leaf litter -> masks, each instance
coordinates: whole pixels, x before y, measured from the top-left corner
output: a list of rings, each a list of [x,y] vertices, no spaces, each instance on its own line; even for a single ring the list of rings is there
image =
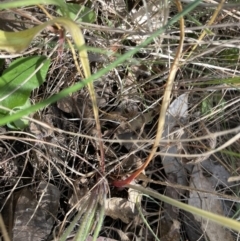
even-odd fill
[[[86,88],[44,109],[33,117],[32,125],[27,131],[15,136],[17,140],[11,141],[6,138],[1,144],[1,158],[9,161],[0,165],[2,204],[11,188],[22,188],[19,192],[15,190],[9,200],[13,200],[14,211],[10,212],[12,216],[12,231],[13,240],[44,240],[61,221],[69,223],[73,216],[68,213],[72,207],[82,208],[76,205],[81,199],[83,204],[93,192],[91,191],[97,180],[96,175],[98,167],[95,138],[96,133],[91,104]],[[195,69],[190,65],[181,69],[182,73],[176,76],[176,90],[168,109],[163,137],[159,149],[160,155],[155,157],[152,163],[146,171],[145,175],[155,180],[162,180],[174,185],[155,185],[148,182],[149,186],[170,197],[187,202],[192,205],[227,216],[233,216],[233,210],[238,206],[233,202],[222,200],[216,195],[205,194],[197,189],[234,195],[235,189],[227,181],[230,175],[239,175],[231,166],[220,164],[219,159],[225,160],[228,156],[218,153],[210,156],[204,153],[213,149],[224,141],[219,138],[214,139],[212,134],[223,129],[223,122],[204,118],[200,104],[207,89],[199,87],[189,91],[189,75],[193,83],[201,71],[211,78],[221,77],[214,68],[209,71],[196,65],[199,72],[188,69]],[[163,73],[168,74],[168,60],[158,56],[175,56],[166,48],[168,44],[161,35],[149,48],[144,49],[137,55],[94,83],[99,106],[107,171],[109,183],[115,178],[132,172],[139,167],[149,151],[155,134],[157,116],[166,77]],[[227,240],[233,239],[229,231],[210,222],[199,220],[197,216],[191,216],[191,223],[182,217],[184,213],[169,204],[156,203],[149,198],[140,196],[133,190],[121,190],[111,187],[105,204],[106,214],[101,236],[96,240],[155,240],[147,226],[140,217],[136,205],[141,203],[141,211],[151,228],[162,241],[187,239],[191,241],[200,240],[221,240],[223,236]],[[135,31],[131,34],[125,35],[112,31],[104,34],[99,29],[89,30],[86,36],[89,45],[114,50],[118,54],[124,52],[143,41],[153,31],[161,27],[168,15],[168,5],[162,10],[160,1],[138,2],[127,6],[125,1],[106,2],[97,0],[93,7],[102,18],[100,24],[125,31]],[[47,84],[34,91],[31,97],[35,101],[56,93],[60,88],[78,81],[79,77],[71,62],[71,57],[66,51],[65,55],[67,71],[63,72],[62,64],[56,62],[51,70],[52,76],[48,77]],[[90,53],[92,73],[103,67],[112,57]],[[232,128],[238,120],[239,107],[229,105],[228,109],[220,108],[221,115],[226,115]],[[238,94],[227,90],[224,97],[225,103],[231,103],[232,97]],[[196,238],[189,230],[196,226],[200,235]],[[175,184],[193,188],[190,191],[174,187]],[[20,138],[34,136],[30,144]],[[234,150],[238,150],[240,144],[236,141],[235,146]],[[235,120],[230,117],[228,113],[235,113]],[[195,139],[205,136],[209,136],[200,141]],[[199,159],[190,156],[199,153]],[[38,18],[44,21],[41,14],[36,14]],[[126,13],[126,19],[121,18],[122,13]],[[177,43],[171,38],[172,47]],[[233,76],[225,71],[224,76]],[[59,80],[59,69],[63,76]],[[140,181],[135,180],[140,185],[146,185]],[[19,219],[24,211],[27,215]],[[201,56],[197,59],[205,63]],[[172,37],[177,36],[173,29]],[[1,136],[7,133],[2,129]],[[171,5],[171,12],[176,11]],[[41,121],[42,125],[38,125],[37,121]],[[46,52],[50,50],[46,45]],[[73,236],[77,230],[72,231]],[[51,234],[49,240],[54,238]],[[87,240],[92,240],[90,235]],[[27,183],[30,187],[24,187]],[[162,47],[160,52],[160,42]]]
[[[221,200],[215,195],[210,194],[199,193],[195,191],[190,191],[189,196],[188,203],[193,206],[200,208],[204,210],[210,211],[220,215],[224,215],[223,204]],[[234,239],[229,230],[211,221],[200,218],[196,215],[193,216],[195,220],[201,223],[201,227],[203,234],[207,236],[209,240],[213,241],[222,240],[226,240],[233,241]],[[214,186],[210,179],[204,176],[201,169],[200,165],[195,165],[191,177],[190,186],[198,189],[214,191]]]
[[[55,218],[58,212],[59,207],[60,195],[60,191],[53,185],[49,183],[41,182],[37,188],[36,192],[38,196],[35,198],[33,192],[26,188],[24,188],[20,191],[14,193],[12,198],[11,196],[8,203],[2,213],[9,213],[9,215],[13,215],[12,218],[9,216],[8,224],[8,228],[12,227],[12,229],[9,229],[9,234],[12,238],[13,241],[32,240],[41,240],[44,238],[48,237],[51,233],[53,225],[55,222]]]

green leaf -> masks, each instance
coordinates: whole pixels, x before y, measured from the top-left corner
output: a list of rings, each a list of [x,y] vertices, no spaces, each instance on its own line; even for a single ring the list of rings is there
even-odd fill
[[[226,104],[226,101],[222,98],[221,94],[217,94],[216,92],[216,94],[209,96],[202,101],[201,106],[201,112],[203,115],[207,115],[211,113],[214,107],[215,111],[217,109],[215,108],[222,109],[215,115],[214,119],[215,118],[217,114],[218,116],[222,115],[222,118],[224,113],[224,108]]]
[[[5,70],[0,78],[0,106],[2,106],[12,110],[16,107],[20,107],[25,105],[27,101],[30,96],[32,90],[40,86],[45,80],[46,75],[50,64],[50,60],[48,60],[43,56],[34,56],[28,57],[20,58],[14,61],[9,65],[8,69]],[[6,110],[0,109],[0,113],[5,114],[7,113]],[[36,71],[37,67],[41,67],[40,70]]]
[[[13,123],[8,123],[7,126],[11,129],[17,130],[21,130],[28,126],[29,125],[29,121],[26,119],[19,119],[12,122]],[[12,112],[11,111],[10,116],[12,113],[16,113],[16,112],[24,109],[31,106],[30,100],[28,98],[26,102],[23,106],[15,107],[14,108]]]
[[[222,51],[217,54],[217,58],[221,61],[227,62],[229,64],[236,64],[239,58],[239,49],[237,48],[225,48],[227,49],[223,49]]]
[[[201,113],[204,115],[206,115],[210,113],[212,108],[212,104],[211,99],[210,101],[208,97],[207,99],[204,99],[201,104]]]
[[[67,5],[69,13],[71,19],[76,21],[77,22],[83,22],[92,23],[96,20],[96,16],[95,12],[91,9],[87,7],[72,3],[67,3]],[[58,14],[63,15],[62,9],[58,7],[57,8],[57,12]]]

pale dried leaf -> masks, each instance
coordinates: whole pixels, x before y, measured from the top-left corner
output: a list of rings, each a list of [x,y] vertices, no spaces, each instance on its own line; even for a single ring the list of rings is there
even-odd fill
[[[136,209],[135,211],[136,203],[141,203],[142,197],[141,193],[138,191],[134,189],[130,188],[128,190],[128,199],[130,203],[129,204],[131,208],[133,213],[135,213]],[[137,184],[133,183],[136,185],[139,185]]]
[[[134,9],[131,11],[132,22],[133,21],[136,26],[137,27],[138,27],[143,31],[147,31],[151,32],[162,27],[163,26],[164,18],[163,20],[164,15],[163,12],[164,10],[160,0],[150,0],[152,1],[147,1],[146,5],[142,6],[138,10]]]
[[[188,94],[182,94],[171,103],[169,107],[166,115],[164,131],[163,135],[163,139],[168,139],[171,143],[171,139],[179,139],[179,143],[172,144],[161,147],[161,153],[171,154],[171,156],[163,155],[162,159],[162,163],[165,171],[167,175],[173,174],[177,176],[176,182],[187,187],[188,183],[187,172],[182,162],[181,158],[178,158],[177,155],[179,152],[179,144],[181,142],[181,138],[187,138],[187,134],[178,127],[181,122],[186,122],[188,115]],[[174,133],[177,133],[176,137],[174,136],[168,136],[174,129]],[[180,190],[180,194],[184,192],[183,190]]]
[[[114,219],[120,219],[125,223],[129,223],[132,219],[133,221],[134,217],[137,215],[137,211],[133,212],[132,203],[126,199],[122,198],[109,198],[111,199],[107,199],[105,203],[105,215],[109,216]]]
[[[122,0],[114,0],[114,9],[117,11],[115,12],[122,13],[126,10],[127,6],[126,5],[126,1]]]
[[[164,130],[163,135],[164,139],[165,138],[169,135],[174,127],[174,126],[179,125],[179,123],[185,122],[188,116],[188,94],[186,93],[181,95],[172,102],[169,107],[166,114]]]
[[[124,223],[128,223],[135,218],[138,212],[136,208],[136,203],[140,203],[142,198],[142,196],[140,192],[134,189],[130,188],[128,190],[128,200],[123,198],[111,198],[106,200],[105,207],[105,213],[106,215],[111,217],[114,219],[121,219]],[[136,185],[138,184],[133,183]]]
[[[117,13],[122,14],[126,9],[126,4],[124,0],[115,0],[113,1],[101,1],[103,11],[108,12],[108,11],[115,14]]]
[[[197,192],[192,190],[189,194],[189,199],[188,204],[204,210],[216,213],[217,214],[222,215],[224,214],[222,204],[220,198],[215,195],[207,193]],[[210,241],[220,241],[218,240],[232,241],[234,240],[231,234],[228,230],[221,226],[211,221],[201,218],[195,214],[194,216],[195,220],[201,223],[201,227],[203,232],[205,232],[208,237]],[[211,181],[203,175],[201,169],[199,165],[195,165],[192,174],[191,178],[190,187],[215,192]]]
[[[227,187],[228,185],[228,179],[230,176],[230,174],[224,166],[218,163],[214,163],[211,159],[207,159],[201,163],[202,168],[203,166],[203,171],[204,171],[211,175],[208,179],[210,180],[213,186],[214,187],[216,187],[218,185],[219,185]]]
[[[186,118],[188,115],[188,93],[184,93],[178,97],[171,103],[167,112],[169,113],[167,114],[173,116],[171,117],[180,118]]]
[[[181,159],[175,156],[171,156],[165,155],[162,158],[162,163],[166,174],[168,175],[173,174],[177,176],[177,183],[186,186],[188,186],[188,181],[187,172],[184,165],[182,164]],[[169,147],[165,147],[161,148],[161,153],[171,154],[175,155],[179,154],[177,145],[173,145]],[[181,193],[185,191],[181,190],[180,190]]]

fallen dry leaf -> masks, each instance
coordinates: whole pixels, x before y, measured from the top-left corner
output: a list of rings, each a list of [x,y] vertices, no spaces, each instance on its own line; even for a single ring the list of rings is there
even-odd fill
[[[105,215],[109,216],[114,219],[121,219],[123,223],[128,223],[132,220],[134,219],[134,218],[137,214],[137,212],[133,212],[132,207],[132,203],[126,199],[122,198],[109,198],[111,199],[107,199],[105,205]]]
[[[177,133],[182,130],[179,125],[180,122],[186,122],[188,115],[188,94],[181,95],[172,102],[169,107],[166,116],[163,138],[165,140],[169,140],[170,144],[172,138],[177,139],[171,134],[173,131]],[[164,154],[174,154],[177,156],[171,155],[172,156],[163,155],[162,159],[162,163],[166,174],[168,175],[172,174],[176,175],[176,183],[186,186],[188,186],[187,176],[187,172],[184,165],[182,163],[181,158],[178,158],[177,155],[179,152],[179,144],[181,142],[181,138],[186,138],[186,134],[184,130],[180,135],[178,139],[179,139],[179,143],[162,146],[160,151]],[[182,189],[180,192],[181,193],[185,192]]]
[[[129,194],[128,200],[123,198],[111,198],[106,200],[105,207],[105,214],[110,217],[114,219],[121,219],[124,223],[128,223],[135,218],[138,214],[138,212],[136,208],[135,209],[136,203],[142,202],[141,201],[141,197],[142,197],[139,192],[133,189],[129,188],[128,192]]]
[[[39,190],[39,194],[42,196],[38,202],[28,188],[24,188],[24,189],[20,191],[19,197],[17,201],[14,214],[13,231],[12,230],[13,241],[38,241],[45,239],[51,232],[54,222],[54,218],[57,214],[59,197],[60,197],[60,193],[56,187],[51,184],[44,183],[40,183]]]
[[[220,164],[213,161],[212,159],[208,158],[207,160],[202,162],[201,165],[203,167],[203,171],[207,173],[208,175],[206,176],[211,176],[207,178],[210,179],[210,180],[214,187],[216,187],[219,185],[226,187],[228,187],[228,179],[230,176],[230,174],[225,167]]]
[[[188,204],[201,209],[208,211],[213,212],[220,215],[224,215],[222,204],[220,199],[216,195],[194,191],[192,190],[189,194]],[[234,240],[229,230],[228,230],[216,223],[205,219],[203,219],[196,215],[194,215],[195,220],[201,223],[201,227],[203,232],[207,235],[210,241],[217,241],[221,240],[228,241],[232,241]],[[203,190],[211,191],[215,192],[212,182],[206,177],[202,173],[200,165],[195,165],[192,174],[190,183],[190,187]]]
[[[155,31],[163,26],[166,22],[169,14],[168,7],[161,1],[156,0],[152,0],[150,1],[146,1],[146,3],[141,7],[138,10],[134,9],[130,12],[131,18],[134,23],[135,28],[140,30],[144,32],[151,32]],[[144,40],[148,37],[146,36],[133,36],[133,39],[138,40]]]

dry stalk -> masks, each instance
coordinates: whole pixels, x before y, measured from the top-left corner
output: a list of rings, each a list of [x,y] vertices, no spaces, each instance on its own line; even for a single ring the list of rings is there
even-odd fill
[[[156,137],[151,151],[147,159],[141,167],[136,171],[130,175],[127,179],[123,180],[117,180],[113,182],[113,185],[117,187],[121,187],[126,185],[128,184],[140,174],[148,165],[154,156],[156,152],[160,142],[162,135],[164,127],[166,114],[168,106],[169,106],[170,98],[174,81],[177,71],[179,67],[179,62],[182,52],[184,40],[184,20],[182,16],[180,19],[180,40],[178,48],[172,65],[170,71],[166,85],[166,89],[165,89],[161,107],[160,108],[159,118]],[[182,6],[180,1],[176,0],[176,4],[179,12],[183,11],[182,10]]]
[[[211,26],[214,22],[216,18],[221,10],[225,2],[225,0],[221,0],[221,1],[216,9],[213,14],[210,20],[206,26]],[[202,33],[198,39],[197,43],[193,46],[191,51],[188,56],[187,59],[191,56],[193,52],[197,47],[199,44],[199,42],[201,42],[207,33],[208,32],[204,29]]]

